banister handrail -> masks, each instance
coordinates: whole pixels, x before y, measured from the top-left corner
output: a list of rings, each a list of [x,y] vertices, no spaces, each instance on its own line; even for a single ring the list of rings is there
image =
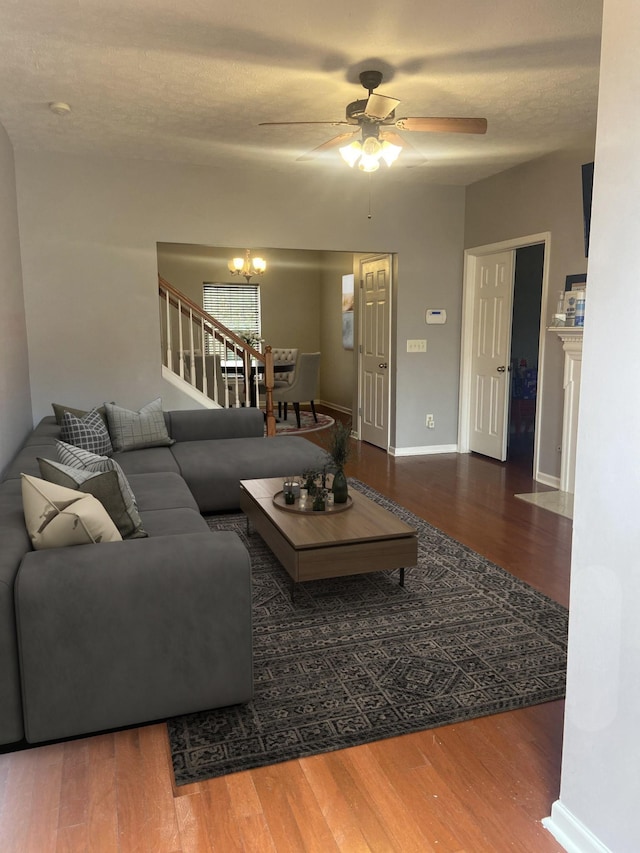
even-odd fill
[[[229,329],[187,296],[179,291],[164,278],[158,275],[160,297],[167,300],[167,304],[179,311],[193,323],[194,314],[203,330],[232,351],[234,355],[242,359],[245,366],[245,400],[249,399],[250,393],[251,359],[264,364],[264,377],[266,412],[266,432],[268,436],[274,436],[276,431],[272,395],[274,384],[274,371],[272,350],[271,346],[266,346],[264,354],[251,346],[236,333]],[[256,374],[255,381],[256,400],[258,400],[258,379]],[[203,391],[206,395],[206,377],[203,369],[205,387]]]

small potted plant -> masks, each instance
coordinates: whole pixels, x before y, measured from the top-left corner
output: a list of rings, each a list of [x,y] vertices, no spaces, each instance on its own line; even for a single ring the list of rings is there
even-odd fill
[[[352,447],[351,442],[351,424],[336,420],[328,432],[326,444],[326,449],[332,461],[335,470],[332,488],[335,503],[346,503],[348,496],[348,486],[344,468],[350,456]]]

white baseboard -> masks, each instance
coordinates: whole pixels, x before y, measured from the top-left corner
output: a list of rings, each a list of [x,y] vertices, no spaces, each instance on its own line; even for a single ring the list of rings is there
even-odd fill
[[[452,445],[424,446],[399,448],[393,447],[388,448],[391,456],[404,456],[425,455],[449,453],[456,453],[458,449],[457,444],[450,444]]]
[[[542,824],[569,853],[613,853],[610,849],[601,843],[585,825],[579,820],[558,800],[553,803],[550,817],[543,819]]]
[[[316,405],[322,405],[347,415],[351,416],[352,412],[352,409],[330,402],[323,400],[316,401]]]
[[[555,476],[549,475],[538,471],[535,474],[534,479],[542,484],[550,486],[559,490],[560,488],[560,478]]]

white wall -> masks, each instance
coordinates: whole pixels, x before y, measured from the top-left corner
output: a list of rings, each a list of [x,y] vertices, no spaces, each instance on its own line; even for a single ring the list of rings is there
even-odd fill
[[[134,408],[162,392],[159,349],[156,242],[233,246],[268,246],[301,249],[398,253],[398,407],[400,415],[392,441],[397,447],[456,442],[464,197],[464,188],[428,187],[394,181],[393,170],[376,175],[373,218],[367,219],[368,197],[362,175],[346,169],[330,179],[310,164],[293,164],[290,177],[262,170],[237,172],[141,161],[134,162],[23,151],[16,154],[34,418],[48,414],[53,400],[87,407],[108,398]],[[418,370],[406,351],[405,338],[425,337],[424,308],[446,307],[450,319]],[[435,412],[438,430],[425,429],[424,412]]]
[[[32,420],[28,357],[21,267],[13,149],[4,129],[0,124],[0,473],[4,470],[31,427]]]
[[[562,828],[578,850],[602,850],[597,841],[615,853],[636,853],[640,848],[640,528],[637,515],[640,490],[640,461],[634,431],[640,420],[640,396],[637,392],[637,369],[640,362],[640,157],[640,114],[637,108],[640,72],[637,47],[640,40],[640,6],[636,0],[605,0],[595,178],[588,283],[588,307],[585,323],[576,480],[570,611],[570,645],[561,792],[553,813],[554,825]]]
[[[545,232],[551,233],[548,303],[542,307],[544,325],[548,325],[555,310],[559,290],[564,290],[566,275],[586,272],[587,264],[584,251],[581,170],[581,164],[593,161],[593,143],[580,150],[555,153],[512,169],[468,187],[465,223],[465,248],[471,248]],[[539,471],[550,477],[559,477],[561,459],[557,449],[562,439],[563,381],[563,349],[557,334],[548,332],[543,363],[544,381],[538,388],[538,398],[541,409]]]

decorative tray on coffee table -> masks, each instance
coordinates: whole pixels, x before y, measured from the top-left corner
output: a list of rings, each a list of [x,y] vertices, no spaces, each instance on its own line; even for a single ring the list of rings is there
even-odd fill
[[[273,497],[273,503],[280,509],[290,512],[320,516],[324,514],[333,514],[345,511],[353,506],[353,501],[350,495],[345,503],[326,505],[324,510],[313,510],[313,499],[307,498],[306,506],[302,509],[299,505],[299,499],[296,499],[295,504],[286,504],[284,496],[284,492],[280,489]]]

